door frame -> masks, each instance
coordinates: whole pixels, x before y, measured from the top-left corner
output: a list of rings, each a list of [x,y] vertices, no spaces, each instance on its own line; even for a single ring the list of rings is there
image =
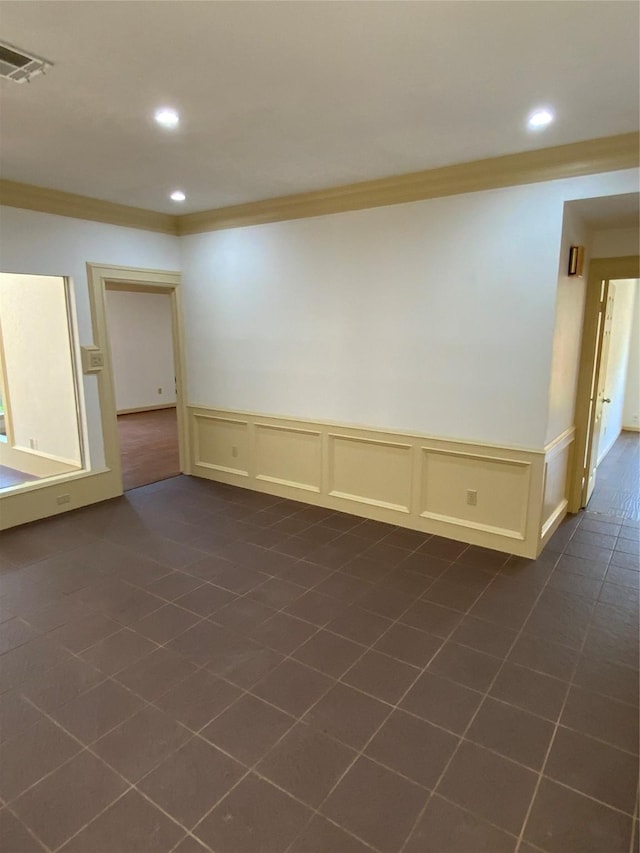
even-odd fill
[[[177,272],[87,263],[87,276],[89,284],[94,344],[104,353],[104,367],[97,373],[106,466],[119,483],[119,495],[124,492],[123,486],[115,391],[106,306],[106,294],[108,290],[168,294],[171,301],[172,333],[176,388],[176,402],[180,471],[187,474],[191,473],[187,414],[183,324],[180,285],[182,276]]]
[[[575,417],[576,434],[570,483],[568,506],[568,512],[576,513],[582,508],[587,485],[585,473],[589,471],[593,453],[598,451],[593,446],[593,424],[595,417],[595,405],[592,411],[590,406],[593,382],[598,386],[601,363],[601,348],[604,323],[599,325],[598,320],[603,304],[601,300],[603,281],[607,282],[604,291],[604,308],[608,293],[608,283],[611,279],[640,278],[640,256],[630,256],[592,259],[590,263],[587,282],[580,362],[576,396]]]
[[[6,359],[3,336],[2,325],[0,322],[0,389],[4,406],[5,441],[12,447],[14,443],[14,434],[11,410],[9,389],[6,377]],[[74,365],[74,380],[77,386],[79,384],[79,380],[76,363]],[[71,350],[74,356],[75,352],[76,339],[71,339]],[[79,418],[79,433],[81,423]]]

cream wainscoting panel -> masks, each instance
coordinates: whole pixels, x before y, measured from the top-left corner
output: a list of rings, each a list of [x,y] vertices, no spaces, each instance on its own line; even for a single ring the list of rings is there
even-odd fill
[[[201,407],[189,407],[193,474],[198,476],[413,529],[532,558],[538,555],[541,543],[545,462],[545,452],[499,447],[313,421]],[[477,505],[467,503],[467,490],[477,491]]]
[[[567,513],[570,484],[568,478],[571,467],[576,431],[575,427],[571,427],[551,442],[545,446],[542,518],[540,537],[540,549],[544,546],[557,528]]]
[[[532,462],[499,456],[464,452],[455,452],[427,447],[422,447],[421,517],[460,525],[464,525],[490,533],[522,540],[526,537],[527,514]],[[470,504],[468,492],[472,493],[475,504]]]
[[[335,497],[379,507],[397,512],[410,513],[412,470],[412,448],[410,444],[336,433],[329,433],[329,474],[328,495]]]
[[[260,422],[255,424],[254,448],[255,476],[257,480],[319,493],[321,489],[321,479],[322,437],[320,431],[298,429],[281,425]]]
[[[196,466],[244,477],[248,477],[249,443],[249,426],[247,421],[215,415],[197,414],[192,420],[192,435],[194,451],[194,462]]]

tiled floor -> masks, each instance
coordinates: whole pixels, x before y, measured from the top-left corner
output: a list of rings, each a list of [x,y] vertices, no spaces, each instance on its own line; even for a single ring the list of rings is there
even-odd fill
[[[640,520],[640,436],[637,432],[623,431],[614,445],[599,466],[597,471],[596,488],[588,506],[589,510],[636,520]]]
[[[60,850],[66,853],[361,853],[507,853],[626,853],[637,849],[638,681],[638,522],[586,513],[566,521],[540,559],[534,562],[203,481],[181,477],[128,493],[128,497],[7,533],[0,541],[1,678],[0,849],[5,853]]]

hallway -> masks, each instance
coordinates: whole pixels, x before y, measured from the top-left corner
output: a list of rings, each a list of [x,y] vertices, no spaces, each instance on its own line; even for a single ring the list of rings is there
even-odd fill
[[[123,486],[125,491],[176,476],[180,472],[176,408],[163,409],[119,415],[118,422],[123,480]]]
[[[640,432],[623,431],[597,470],[596,487],[587,508],[589,512],[602,513],[636,521],[640,520]]]
[[[8,532],[0,537],[0,714],[3,755],[0,765],[0,847],[8,853],[135,853],[228,851],[232,853],[596,853],[628,853],[637,849],[639,521],[610,514],[620,508],[603,504],[617,470],[628,471],[637,457],[637,445],[625,436],[596,488],[597,507],[565,520],[539,559],[533,561],[183,475],[126,493],[124,497]]]

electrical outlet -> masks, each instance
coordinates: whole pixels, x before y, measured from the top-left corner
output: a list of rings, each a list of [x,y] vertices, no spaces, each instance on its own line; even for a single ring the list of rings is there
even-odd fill
[[[58,505],[62,505],[70,503],[70,495],[68,494],[62,494],[64,495],[59,495],[56,500],[56,501]]]
[[[31,449],[37,450],[37,440],[33,438],[29,438],[29,445]]]
[[[89,356],[89,364],[92,370],[96,370],[100,369],[104,367],[104,357],[102,352],[98,350],[99,351],[92,351]]]
[[[466,501],[468,505],[475,506],[477,505],[477,491],[469,488],[466,492]]]
[[[232,446],[231,453],[231,454],[233,458],[237,458],[238,456],[238,447],[236,446]]]
[[[93,345],[81,346],[82,366],[84,374],[96,373],[104,368],[104,354],[97,346]]]
[[[158,389],[158,395],[162,395],[163,394],[163,390],[160,386]]]

